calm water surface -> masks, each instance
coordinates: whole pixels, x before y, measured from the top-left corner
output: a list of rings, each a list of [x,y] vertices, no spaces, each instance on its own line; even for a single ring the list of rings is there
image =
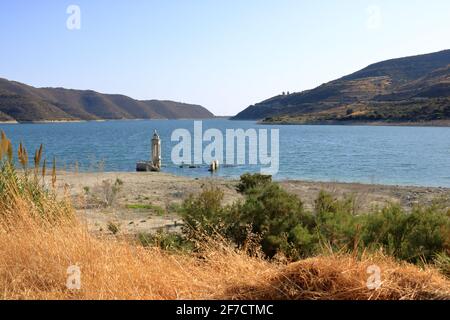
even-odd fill
[[[269,129],[274,128],[280,129],[280,169],[276,179],[297,179],[319,181],[334,181],[408,185],[441,186],[450,187],[450,128],[414,127],[327,126],[261,126],[248,121],[209,120],[203,122],[204,130],[208,128],[218,128],[224,133],[226,129],[241,128]],[[197,169],[182,169],[171,163],[170,157],[172,148],[178,142],[170,142],[173,129],[185,128],[193,132],[193,120],[146,120],[144,121],[115,121],[47,124],[0,124],[0,129],[4,130],[16,146],[22,140],[30,153],[42,143],[45,147],[45,155],[49,161],[55,155],[60,168],[72,169],[75,163],[79,162],[79,170],[134,171],[136,161],[149,159],[151,134],[155,128],[161,134],[162,142],[164,171],[181,175],[194,176],[206,176],[210,175],[205,166]],[[236,177],[245,172],[259,172],[259,166],[242,165],[244,166],[222,167],[217,175],[227,177]]]

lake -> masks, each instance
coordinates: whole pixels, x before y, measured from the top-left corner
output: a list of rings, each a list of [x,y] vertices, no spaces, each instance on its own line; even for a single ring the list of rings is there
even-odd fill
[[[276,179],[295,179],[317,181],[330,181],[450,187],[450,128],[438,127],[327,126],[263,126],[250,121],[232,121],[220,119],[202,121],[204,129],[216,128],[222,131],[235,128],[279,129],[280,143],[280,167]],[[42,142],[45,148],[45,156],[50,162],[54,155],[60,169],[73,169],[77,162],[79,171],[134,171],[137,160],[147,160],[150,155],[150,141],[155,128],[162,138],[163,171],[179,175],[194,176],[210,176],[206,165],[196,169],[181,168],[171,162],[171,150],[179,142],[171,142],[171,135],[174,129],[183,128],[193,131],[193,120],[143,120],[141,121],[118,121],[38,124],[0,124],[0,128],[5,131],[16,147],[22,140],[31,155]],[[247,165],[222,167],[216,175],[224,177],[236,177],[246,172],[259,172],[259,166]]]

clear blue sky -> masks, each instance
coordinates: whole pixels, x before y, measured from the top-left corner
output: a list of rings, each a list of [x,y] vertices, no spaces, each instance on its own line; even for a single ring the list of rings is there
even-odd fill
[[[141,0],[124,1],[90,0],[54,1],[2,0],[0,4],[0,76],[35,86],[58,86],[81,89],[91,89],[105,93],[121,93],[137,99],[167,99],[202,104],[218,115],[233,115],[249,105],[285,91],[295,92],[311,88],[362,68],[371,63],[390,58],[431,52],[450,48],[450,0],[387,0],[383,1],[345,0],[302,1],[298,0]],[[81,29],[73,31],[66,29],[67,6],[77,4],[81,10]]]

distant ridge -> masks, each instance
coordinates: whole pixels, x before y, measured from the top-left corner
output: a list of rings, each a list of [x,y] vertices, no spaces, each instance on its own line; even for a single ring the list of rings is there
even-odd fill
[[[17,82],[0,78],[0,121],[15,121],[19,122],[48,121],[104,120],[127,119],[203,119],[215,117],[212,113],[202,106],[177,102],[156,100],[140,101],[123,95],[103,94],[90,90],[76,90],[60,88],[37,88]]]
[[[269,99],[249,107],[237,115],[232,119],[262,120],[266,122],[285,123],[328,123],[365,122],[421,122],[450,120],[450,49],[434,53],[389,60],[373,64],[361,70],[349,75],[322,85],[314,89],[297,93],[280,95]]]

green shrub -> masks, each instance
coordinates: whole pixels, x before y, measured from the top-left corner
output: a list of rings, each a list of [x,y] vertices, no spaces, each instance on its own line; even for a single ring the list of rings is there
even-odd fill
[[[306,211],[301,200],[295,195],[289,193],[277,184],[253,175],[244,175],[241,180],[239,189],[244,193],[244,199],[227,206],[222,206],[223,192],[216,188],[205,189],[199,196],[192,196],[183,203],[181,210],[185,223],[191,227],[185,229],[186,239],[193,239],[199,232],[203,235],[213,235],[218,234],[241,247],[245,246],[250,236],[256,236],[263,252],[270,258],[280,253],[293,260],[318,254],[324,245],[333,249],[349,251],[377,250],[381,248],[394,257],[414,263],[431,262],[435,259],[437,254],[450,252],[450,215],[445,206],[432,205],[426,208],[418,207],[409,212],[396,205],[390,205],[381,210],[367,213],[356,213],[353,197],[338,199],[322,191],[316,199],[313,213]],[[447,259],[439,258],[441,266]]]
[[[433,206],[427,208],[415,207],[411,213],[407,213],[398,206],[389,206],[378,212],[366,216],[363,232],[363,240],[365,245],[371,247],[376,246],[383,247],[389,254],[401,259],[412,262],[431,261],[436,253],[450,249],[448,241],[450,234],[450,223],[449,216],[444,211],[440,210]]]
[[[127,210],[128,209],[135,210],[150,210],[154,212],[156,214],[160,216],[164,216],[166,214],[166,210],[160,206],[156,205],[149,203],[151,204],[130,204],[126,205]]]
[[[261,244],[263,252],[270,257],[274,256],[277,252],[291,244],[297,245],[296,241],[299,237],[299,230],[295,227],[303,228],[303,233],[308,231],[308,237],[310,236],[309,231],[314,224],[314,219],[312,215],[305,212],[302,201],[296,196],[287,192],[277,184],[271,183],[265,186],[257,188],[253,188],[253,192],[247,195],[245,202],[236,208],[239,212],[237,219],[242,224],[250,226],[253,233],[262,235]],[[236,233],[239,237],[235,240],[243,240],[242,227],[240,231]],[[298,248],[303,251],[309,252],[311,248]],[[281,252],[288,255],[290,252]]]
[[[190,252],[194,250],[194,243],[186,239],[183,235],[175,233],[171,233],[163,231],[159,231],[155,234],[143,233],[138,234],[137,238],[140,244],[145,247],[153,247],[155,246],[168,251],[181,251]]]
[[[222,206],[223,192],[218,189],[206,189],[196,197],[192,196],[184,202],[182,208],[183,218],[186,224],[191,227],[186,230],[192,236],[200,229],[202,233],[211,235],[219,233],[241,247],[245,245],[248,238],[251,234],[260,235],[262,251],[270,258],[280,251],[288,256],[293,252],[292,245],[296,246],[296,252],[302,255],[310,254],[318,241],[311,241],[316,237],[308,232],[315,226],[313,215],[304,211],[302,202],[294,195],[288,193],[275,183],[264,183],[251,186],[244,202],[237,202],[230,206]],[[192,233],[192,225],[196,229]],[[244,185],[249,180],[245,180]]]
[[[209,187],[202,191],[202,193],[197,196],[190,195],[183,203],[180,212],[187,227],[184,231],[194,236],[195,232],[191,232],[198,229],[207,234],[212,234],[220,223],[225,209],[222,207],[222,203],[224,195],[223,191],[219,188]]]
[[[352,198],[345,198],[341,200],[335,199],[329,194],[322,191],[315,201],[315,217],[317,228],[317,232],[323,242],[324,242],[336,249],[353,249],[358,239],[358,231],[361,225],[359,217],[354,214],[354,203]]]
[[[107,227],[110,232],[114,235],[118,234],[120,231],[120,225],[114,222],[108,222],[108,223]]]
[[[263,187],[271,183],[272,181],[272,176],[268,175],[256,174],[245,174],[240,177],[240,181],[236,188],[236,189],[239,193],[244,194],[255,188],[258,188]]]
[[[435,255],[434,261],[433,261],[435,265],[441,272],[443,274],[447,277],[450,278],[450,256],[448,253],[442,252],[444,253],[439,253]]]

